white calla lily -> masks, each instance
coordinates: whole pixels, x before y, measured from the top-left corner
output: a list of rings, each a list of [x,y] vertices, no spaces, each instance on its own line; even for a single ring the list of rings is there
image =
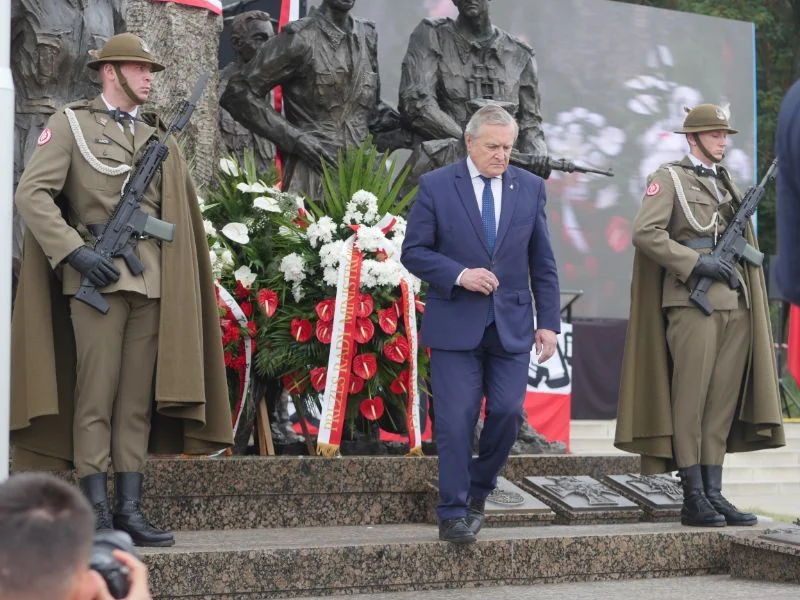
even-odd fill
[[[234,272],[235,279],[240,282],[244,287],[248,288],[252,285],[256,278],[256,274],[252,272],[250,268],[246,265],[243,265]]]
[[[240,182],[237,186],[237,190],[246,193],[251,193],[262,194],[266,193],[269,189],[267,186],[260,182],[257,182],[250,184],[244,182]]]
[[[281,212],[280,205],[276,199],[265,196],[260,196],[255,198],[253,202],[253,207],[269,212]]]
[[[239,177],[239,172],[238,167],[235,161],[230,158],[224,157],[219,160],[219,167],[221,171],[227,175],[235,177]]]
[[[232,222],[225,225],[221,230],[223,234],[229,239],[240,244],[246,244],[250,241],[248,229],[244,223]]]

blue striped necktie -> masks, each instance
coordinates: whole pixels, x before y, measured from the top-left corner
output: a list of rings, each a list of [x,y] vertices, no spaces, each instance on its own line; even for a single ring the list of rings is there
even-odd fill
[[[491,187],[491,178],[481,175],[479,176],[484,184],[482,199],[482,221],[488,244],[490,254],[493,253],[496,240],[496,225],[494,199]],[[494,322],[494,304],[493,297],[490,297],[490,305],[486,323],[487,326]]]

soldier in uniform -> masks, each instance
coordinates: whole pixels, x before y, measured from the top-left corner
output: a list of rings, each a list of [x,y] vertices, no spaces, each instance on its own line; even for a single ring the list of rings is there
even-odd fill
[[[412,33],[402,67],[399,100],[399,110],[403,120],[424,142],[415,148],[409,160],[414,181],[425,172],[462,159],[466,152],[463,143],[464,128],[471,115],[481,106],[489,102],[501,104],[514,116],[519,125],[519,135],[515,145],[516,150],[534,157],[524,163],[512,155],[512,163],[525,168],[544,178],[549,177],[550,169],[543,132],[536,60],[532,49],[517,38],[491,24],[489,13],[489,0],[452,0],[459,12],[458,18],[424,19]]]
[[[642,473],[661,472],[677,468],[684,492],[681,523],[694,526],[755,525],[756,515],[739,511],[721,495],[722,467],[725,453],[781,446],[784,442],[776,370],[763,269],[747,264],[731,264],[710,254],[740,204],[741,196],[722,164],[729,135],[737,132],[729,126],[727,111],[713,104],[701,104],[689,111],[678,133],[686,136],[690,153],[679,162],[666,163],[648,177],[644,200],[633,224],[633,243],[636,249],[631,290],[631,312],[625,348],[615,446],[642,455]],[[690,291],[701,276],[714,279],[707,293],[714,312],[708,317],[690,301]],[[745,232],[752,246],[756,244],[750,225]]]
[[[145,270],[135,277],[120,258],[110,260],[95,252],[92,244],[112,215],[127,177],[152,136],[165,136],[165,128],[155,115],[139,111],[151,91],[153,73],[162,70],[140,37],[127,33],[112,37],[87,65],[101,75],[102,93],[93,100],[74,102],[57,111],[48,121],[17,188],[15,202],[27,227],[19,293],[12,320],[12,402],[11,423],[15,470],[64,468],[74,464],[80,487],[94,506],[97,529],[122,529],[139,545],[166,546],[174,543],[172,534],[152,526],[139,509],[147,450],[162,453],[210,453],[232,444],[231,420],[214,289],[203,224],[188,168],[174,139],[169,141],[170,153],[142,199],[141,210],[175,225],[174,241],[162,245],[154,238],[138,240],[135,251]],[[110,308],[106,315],[74,298],[83,277],[89,279],[103,294]],[[107,500],[107,471],[110,457],[115,472],[113,518]]]
[[[307,17],[291,23],[261,47],[256,56],[232,75],[219,103],[238,121],[257,134],[272,140],[286,155],[282,189],[298,191],[319,199],[321,193],[321,159],[335,164],[338,150],[350,145],[358,146],[366,139],[372,128],[382,129],[379,117],[393,113],[381,106],[377,56],[377,35],[374,23],[350,16],[355,0],[324,0],[319,8],[310,10]],[[269,91],[281,85],[285,118],[270,106]]]
[[[254,57],[258,50],[274,33],[270,15],[266,12],[253,10],[237,15],[231,23],[231,41],[236,57],[235,61],[227,66],[220,72],[219,83],[220,94],[224,91],[232,75],[242,64],[246,64]],[[258,173],[264,173],[273,167],[275,155],[274,145],[267,139],[250,131],[237,122],[230,113],[223,108],[220,108],[220,131],[225,151],[230,155],[236,156],[241,164],[245,151],[249,150],[253,152]]]

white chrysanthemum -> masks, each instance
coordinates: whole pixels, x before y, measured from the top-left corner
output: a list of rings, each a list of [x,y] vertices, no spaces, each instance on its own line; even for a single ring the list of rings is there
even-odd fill
[[[384,247],[387,243],[387,239],[381,230],[376,227],[367,227],[363,226],[358,229],[355,245],[361,252],[366,251],[375,252]]]
[[[401,275],[401,266],[395,261],[388,260],[381,262],[368,259],[363,261],[361,276],[361,282],[362,286],[369,288],[388,286],[396,287],[400,285]]]
[[[309,224],[306,233],[310,244],[313,248],[317,248],[321,244],[325,244],[331,242],[336,229],[336,223],[329,216],[323,216],[316,222]]]
[[[294,283],[292,286],[292,294],[294,298],[295,302],[301,302],[305,296],[305,292],[300,283]]]
[[[296,253],[290,253],[284,257],[281,261],[279,269],[283,274],[285,281],[292,283],[300,283],[305,280],[306,276],[305,269],[305,262],[302,256]]]
[[[209,257],[211,265],[212,272],[212,276],[216,279],[222,276],[222,264],[218,255],[214,250],[209,250]]]
[[[390,232],[391,239],[396,240],[400,237],[400,238],[404,238],[406,233],[407,221],[401,216],[395,216],[395,223],[392,228]]]
[[[234,177],[239,177],[239,172],[238,167],[236,161],[230,158],[224,157],[219,160],[219,167],[221,171],[227,175]]]
[[[225,236],[231,240],[240,244],[246,244],[250,241],[248,229],[244,223],[232,222],[224,226],[221,231]]]
[[[222,268],[225,269],[234,266],[234,258],[232,252],[228,249],[224,249],[220,254],[220,260],[222,264]]]
[[[234,276],[237,281],[241,282],[242,285],[247,288],[251,287],[256,278],[256,274],[252,272],[250,268],[246,265],[243,265],[234,272]]]
[[[335,241],[325,244],[319,249],[320,261],[323,268],[338,268],[343,253],[345,242],[342,240],[335,240]]]
[[[277,200],[273,198],[265,196],[260,196],[255,198],[253,202],[253,207],[269,212],[281,212],[281,208]]]
[[[207,220],[202,221],[204,225],[204,229],[207,236],[217,236],[217,232],[213,225],[211,221]]]
[[[346,210],[344,217],[344,222],[347,223],[373,225],[378,219],[377,208],[378,210],[378,201],[376,196],[370,192],[363,190],[359,190],[353,194],[352,199],[347,203]]]
[[[237,186],[237,190],[246,193],[250,193],[263,194],[267,192],[269,188],[261,182],[259,181],[252,184],[249,184],[245,182],[240,182]]]
[[[331,287],[337,287],[338,283],[338,268],[330,267],[326,267],[323,271],[323,280],[325,284]]]

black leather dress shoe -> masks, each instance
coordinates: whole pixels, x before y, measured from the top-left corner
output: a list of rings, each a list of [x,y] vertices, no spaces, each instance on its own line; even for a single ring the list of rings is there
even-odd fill
[[[453,518],[441,521],[439,525],[439,539],[456,544],[467,544],[476,542],[476,537],[467,524],[465,518]]]
[[[482,527],[483,522],[485,515],[485,499],[478,499],[468,498],[467,509],[466,522],[473,534],[477,535]]]

